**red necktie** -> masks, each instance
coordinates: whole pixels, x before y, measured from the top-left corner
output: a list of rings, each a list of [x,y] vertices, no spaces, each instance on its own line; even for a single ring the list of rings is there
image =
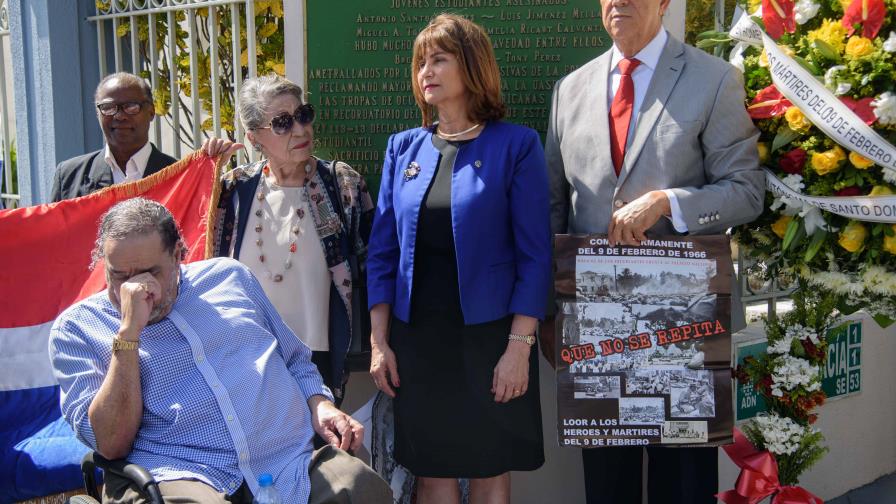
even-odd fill
[[[617,64],[621,74],[619,85],[611,106],[609,115],[611,154],[616,175],[619,176],[623,162],[634,101],[634,86],[631,74],[641,62],[635,58],[624,58]]]

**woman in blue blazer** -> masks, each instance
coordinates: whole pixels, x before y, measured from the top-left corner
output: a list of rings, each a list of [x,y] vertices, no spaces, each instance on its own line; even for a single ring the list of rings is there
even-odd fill
[[[534,332],[539,319],[543,318],[551,272],[551,243],[546,165],[540,139],[534,130],[500,121],[506,111],[500,95],[500,76],[490,40],[482,28],[458,16],[444,14],[434,18],[415,40],[412,59],[414,96],[423,116],[423,127],[397,133],[389,141],[368,253],[368,291],[372,325],[372,375],[379,389],[395,399],[395,458],[417,477],[418,503],[459,500],[458,478],[470,478],[472,502],[509,502],[509,470],[536,470],[544,461]]]

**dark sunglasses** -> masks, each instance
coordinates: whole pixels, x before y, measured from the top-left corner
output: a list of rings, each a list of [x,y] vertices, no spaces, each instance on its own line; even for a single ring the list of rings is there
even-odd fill
[[[100,113],[105,116],[113,116],[117,114],[119,110],[123,110],[128,115],[136,115],[142,110],[143,106],[151,103],[148,101],[130,101],[128,102],[123,102],[119,103],[113,102],[107,102],[97,103],[96,106]]]
[[[308,125],[313,123],[315,118],[315,112],[314,107],[310,104],[303,104],[297,108],[293,114],[284,113],[274,117],[268,126],[260,127],[257,129],[270,129],[276,135],[283,135],[289,133],[296,122],[302,125]]]

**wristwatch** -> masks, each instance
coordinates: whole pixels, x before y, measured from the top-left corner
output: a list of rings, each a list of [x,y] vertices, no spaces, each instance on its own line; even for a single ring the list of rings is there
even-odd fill
[[[117,336],[113,338],[112,347],[112,351],[116,352],[120,350],[137,350],[139,347],[139,341],[130,341],[122,339]]]
[[[535,335],[523,335],[510,333],[508,336],[509,340],[514,340],[523,342],[531,346],[535,344],[536,340]]]

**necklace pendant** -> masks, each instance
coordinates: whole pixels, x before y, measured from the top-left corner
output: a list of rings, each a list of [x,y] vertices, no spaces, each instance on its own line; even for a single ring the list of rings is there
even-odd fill
[[[265,261],[265,257],[264,254],[261,254],[259,257],[259,261],[262,263],[266,262]]]
[[[264,192],[259,192],[257,195],[257,199],[260,201],[262,201],[265,199],[265,195]]]
[[[257,209],[255,213],[256,217],[257,217],[261,218],[263,215],[263,213],[261,209]]]
[[[262,226],[261,224],[257,224],[255,227],[255,230],[257,233],[261,233],[262,231]]]
[[[274,274],[272,280],[275,282],[281,282],[283,279],[283,275],[281,274]]]
[[[297,245],[294,241],[290,246],[289,251],[290,249],[290,253],[295,253],[297,249]]]
[[[298,235],[300,232],[300,230],[298,226],[296,226],[292,228],[291,231],[293,234]]]
[[[260,247],[262,246],[263,242],[263,240],[259,238],[259,239],[256,240],[256,245]]]
[[[299,219],[303,219],[304,217],[305,212],[304,211],[302,208],[300,208],[296,210],[297,216],[298,214]]]

